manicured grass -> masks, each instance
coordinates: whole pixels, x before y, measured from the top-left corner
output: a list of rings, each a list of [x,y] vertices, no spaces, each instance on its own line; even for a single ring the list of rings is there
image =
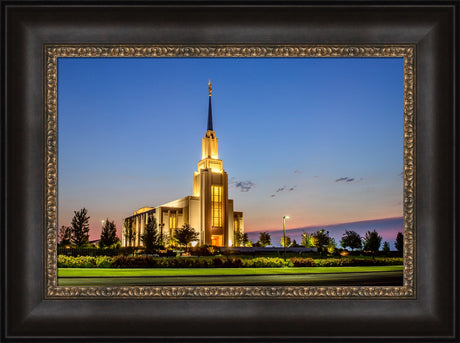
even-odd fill
[[[285,268],[188,268],[184,269],[178,268],[153,268],[149,269],[141,268],[126,269],[104,268],[58,268],[58,277],[118,277],[129,276],[184,276],[207,275],[259,275],[296,274],[303,274],[307,273],[311,274],[332,273],[363,272],[398,271],[404,270],[402,265],[397,265],[393,266],[362,266],[340,267],[307,267]]]

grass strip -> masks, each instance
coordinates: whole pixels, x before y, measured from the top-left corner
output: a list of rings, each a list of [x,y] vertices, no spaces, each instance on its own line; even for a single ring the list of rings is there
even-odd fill
[[[403,270],[403,266],[397,265],[392,266],[361,266],[339,267],[313,267],[279,268],[148,268],[134,268],[130,269],[106,268],[58,268],[58,277],[102,277],[145,276],[186,276],[209,275],[273,275],[296,274],[302,274],[309,273],[313,274],[330,273],[367,272],[399,271]]]

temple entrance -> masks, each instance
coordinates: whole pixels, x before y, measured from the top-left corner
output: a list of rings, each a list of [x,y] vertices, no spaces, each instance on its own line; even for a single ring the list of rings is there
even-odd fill
[[[223,246],[223,239],[222,235],[212,235],[211,238],[212,242],[212,246]]]

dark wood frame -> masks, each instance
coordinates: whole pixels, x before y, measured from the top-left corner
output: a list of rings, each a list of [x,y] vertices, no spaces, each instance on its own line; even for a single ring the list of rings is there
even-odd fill
[[[391,2],[384,5],[378,2],[285,2],[131,2],[97,2],[45,2],[2,1],[2,169],[2,228],[1,235],[2,265],[2,340],[16,340],[153,341],[220,341],[241,340],[270,341],[367,340],[456,341],[458,334],[456,275],[454,268],[457,260],[454,210],[455,164],[455,96],[456,28],[457,2]],[[417,146],[416,165],[417,298],[409,300],[381,299],[312,299],[308,300],[251,299],[102,300],[87,299],[45,300],[44,276],[44,182],[45,161],[43,45],[53,43],[148,43],[163,44],[270,43],[297,44],[316,43],[353,44],[417,44]]]

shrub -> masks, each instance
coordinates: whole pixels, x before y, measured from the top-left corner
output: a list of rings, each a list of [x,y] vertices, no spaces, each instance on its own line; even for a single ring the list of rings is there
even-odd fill
[[[315,266],[315,261],[311,258],[293,257],[295,258],[290,258],[290,260],[293,266],[296,267],[311,267]]]
[[[212,246],[202,245],[202,246],[191,248],[190,251],[193,254],[191,255],[200,256],[213,256],[219,253],[219,250]]]
[[[112,266],[112,257],[106,256],[100,256],[96,257],[96,266],[99,268],[111,268]]]
[[[254,268],[275,267],[286,267],[291,265],[290,261],[285,261],[281,258],[273,257],[268,258],[266,257],[257,257],[255,258],[249,259],[245,259],[243,262],[243,267]]]
[[[95,268],[97,267],[102,268],[108,268],[112,267],[112,258],[108,256],[100,256],[96,257],[90,256],[80,256],[74,257],[72,256],[58,255],[58,268]]]
[[[112,262],[112,266],[116,268],[149,268],[157,266],[156,260],[149,256],[128,256],[120,255],[115,257],[114,257]]]
[[[216,257],[212,259],[212,265],[215,267],[222,267],[224,264],[224,259],[220,257]]]
[[[215,267],[221,267],[238,268],[243,267],[243,260],[239,257],[224,258],[222,257],[216,257],[212,259],[212,266]]]
[[[318,259],[314,261],[315,266],[322,267],[329,267],[352,266],[367,266],[388,265],[399,265],[403,264],[403,258],[388,258],[368,259],[346,258],[329,258],[327,259]]]

